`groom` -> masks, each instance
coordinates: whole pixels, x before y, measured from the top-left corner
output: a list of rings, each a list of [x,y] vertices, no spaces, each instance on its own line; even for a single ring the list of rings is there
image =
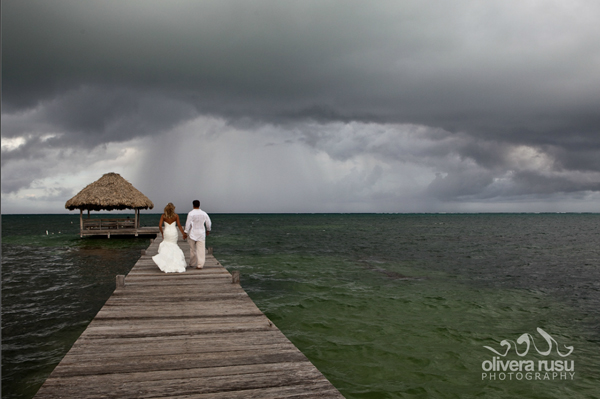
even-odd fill
[[[205,244],[206,236],[210,234],[211,226],[211,221],[207,213],[200,209],[200,200],[193,200],[193,210],[188,213],[184,232],[187,236],[187,240],[190,247],[190,266],[194,266],[198,269],[202,269],[205,263]]]

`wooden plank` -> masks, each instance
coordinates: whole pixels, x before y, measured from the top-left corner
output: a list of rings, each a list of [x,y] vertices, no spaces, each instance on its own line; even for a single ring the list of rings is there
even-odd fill
[[[296,385],[273,387],[262,387],[258,389],[247,389],[232,391],[215,392],[206,394],[201,394],[181,395],[177,398],[184,399],[268,399],[291,398],[299,399],[304,398],[342,398],[340,394],[329,382],[317,381],[318,382],[312,381]]]
[[[215,280],[221,280],[222,283],[226,283],[231,281],[231,276],[207,275],[200,278],[192,279],[177,279],[172,276],[166,277],[172,279],[168,283],[169,286],[180,286],[191,285],[196,287],[204,285],[210,285],[219,282]],[[126,277],[125,281],[125,285],[129,287],[140,286],[148,287],[159,286],[165,286],[165,281],[147,280],[128,280]]]
[[[124,296],[123,295],[111,297],[107,302],[107,304],[121,303],[125,304],[127,303],[142,304],[163,303],[176,302],[181,304],[182,302],[193,303],[223,299],[237,299],[235,298],[245,299],[249,298],[245,292],[221,292],[217,290],[209,291],[211,292],[194,289],[192,290],[178,291],[176,295],[169,295],[169,290],[161,290],[151,297],[149,297],[141,292],[135,294]]]
[[[250,332],[254,333],[267,330],[272,328],[263,320],[252,322],[245,321],[237,323],[233,322],[220,322],[220,320],[208,320],[202,323],[198,323],[191,320],[183,320],[187,322],[184,330],[173,323],[169,324],[159,325],[152,323],[146,326],[142,322],[145,320],[138,319],[130,321],[131,326],[125,326],[121,324],[90,327],[83,333],[87,337],[102,337],[107,338],[117,336],[121,338],[131,338],[161,336],[180,336],[186,334],[190,335],[211,334],[233,332]],[[125,319],[112,319],[110,321],[122,321]]]
[[[207,255],[206,268],[199,270],[190,268],[184,273],[165,274],[158,269],[150,257],[157,252],[161,239],[153,241],[124,281],[124,286],[116,290],[37,393],[36,398],[76,397],[81,398],[150,398],[159,397],[196,398],[343,398],[330,383],[258,308],[238,283],[232,283],[231,274],[211,255]],[[189,245],[180,239],[179,243],[189,261]]]
[[[55,377],[85,375],[94,375],[135,372],[170,370],[181,370],[191,368],[204,368],[228,366],[286,362],[307,362],[306,357],[295,348],[268,347],[255,350],[231,351],[198,354],[192,353],[183,353],[156,357],[150,356],[122,357],[117,359],[107,358],[97,359],[95,362],[93,357],[85,357],[83,361],[78,361],[82,357],[75,357],[75,362],[69,355],[65,357],[53,373]]]
[[[305,392],[312,387],[319,389],[316,395],[322,395],[325,390],[329,388],[330,397],[342,397],[339,392],[331,391],[331,385],[326,385],[321,375],[312,365],[304,363],[303,367],[293,368],[286,364],[286,369],[266,372],[262,370],[256,372],[225,375],[209,376],[203,376],[204,370],[195,370],[197,375],[186,375],[182,378],[167,378],[173,374],[155,373],[145,373],[142,380],[133,379],[124,381],[120,378],[84,378],[56,380],[49,388],[59,388],[66,396],[55,395],[46,397],[81,397],[81,391],[79,387],[84,384],[88,387],[85,392],[87,398],[105,398],[108,392],[112,393],[111,397],[126,398],[186,397],[193,395],[203,394],[210,399],[208,394],[227,393],[226,397],[236,391],[242,394],[249,390],[259,390],[289,387],[298,387],[301,392]],[[279,394],[286,391],[279,389]]]
[[[183,349],[191,352],[214,351],[224,347],[238,350],[233,348],[286,343],[290,341],[278,331],[265,331],[255,334],[247,334],[243,332],[232,331],[227,333],[181,336],[140,337],[135,339],[116,337],[79,339],[69,354],[79,354],[79,350],[87,354],[107,354],[119,356],[124,352],[161,353],[172,353]]]
[[[112,373],[108,376],[113,383],[125,383],[137,381],[142,382],[152,379],[154,382],[162,380],[174,380],[186,378],[229,376],[235,375],[250,374],[261,372],[263,373],[276,372],[282,370],[293,372],[310,366],[310,363],[302,362],[283,362],[279,363],[271,363],[247,365],[240,365],[204,368],[188,368],[179,370],[159,371],[147,371],[139,372],[135,371],[122,373]],[[82,375],[80,376],[66,376],[61,379],[72,384],[75,381],[81,381],[85,380],[89,383],[98,383],[107,378],[103,375]]]

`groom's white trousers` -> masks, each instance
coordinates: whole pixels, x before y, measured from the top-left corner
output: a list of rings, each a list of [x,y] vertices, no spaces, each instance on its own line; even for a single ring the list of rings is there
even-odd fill
[[[202,268],[205,263],[205,241],[195,241],[188,237],[187,241],[188,241],[190,248],[190,266]]]

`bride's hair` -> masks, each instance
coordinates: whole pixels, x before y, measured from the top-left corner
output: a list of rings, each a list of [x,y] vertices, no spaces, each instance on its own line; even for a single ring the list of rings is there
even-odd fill
[[[164,214],[165,218],[170,219],[174,218],[175,216],[175,207],[172,203],[168,203],[164,209]]]

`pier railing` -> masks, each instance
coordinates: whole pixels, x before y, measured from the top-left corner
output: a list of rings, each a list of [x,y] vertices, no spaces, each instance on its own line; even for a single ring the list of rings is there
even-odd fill
[[[122,218],[100,219],[95,218],[93,219],[83,219],[83,230],[102,230],[125,229],[136,229],[135,220],[131,219]]]

